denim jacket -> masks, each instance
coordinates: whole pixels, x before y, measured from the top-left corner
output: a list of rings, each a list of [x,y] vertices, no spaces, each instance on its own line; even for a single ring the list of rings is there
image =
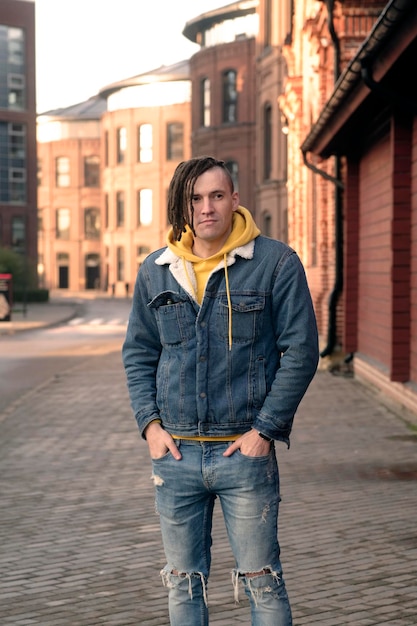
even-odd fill
[[[122,352],[131,404],[141,433],[152,420],[160,419],[165,430],[176,436],[224,436],[244,433],[253,427],[271,438],[289,443],[294,414],[316,370],[318,362],[318,341],[315,315],[303,267],[296,253],[287,244],[260,236],[227,254],[227,288],[224,261],[209,276],[201,306],[193,298],[190,287],[193,271],[192,264],[177,256],[168,248],[154,252],[143,262],[137,277],[127,332]],[[229,347],[229,327],[231,323],[232,343]],[[229,316],[229,300],[233,309]]]

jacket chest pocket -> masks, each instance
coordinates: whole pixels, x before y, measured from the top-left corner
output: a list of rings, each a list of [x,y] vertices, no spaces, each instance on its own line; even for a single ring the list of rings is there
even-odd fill
[[[195,334],[195,316],[191,302],[179,294],[174,292],[163,292],[154,298],[148,305],[154,312],[160,335],[161,345],[177,345],[189,341]]]
[[[229,306],[226,295],[219,298],[217,311],[218,315],[217,333],[224,339],[227,339],[229,332],[229,325],[231,325],[231,331],[233,342],[250,342],[258,338],[261,332],[263,317],[263,313],[265,306],[265,297],[262,295],[231,295],[231,317],[229,314]]]

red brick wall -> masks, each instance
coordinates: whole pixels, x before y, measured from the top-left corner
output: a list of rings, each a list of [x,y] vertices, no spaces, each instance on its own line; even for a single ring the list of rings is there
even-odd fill
[[[346,352],[356,352],[358,339],[358,299],[359,277],[359,164],[355,161],[351,161],[347,163],[346,171],[345,198],[345,213],[344,236],[345,249],[344,254],[344,306],[346,321],[344,327],[344,335],[343,344]]]
[[[411,236],[411,256],[410,260],[411,270],[410,293],[410,367],[410,380],[417,384],[417,118],[415,118],[412,132],[413,142],[411,170],[411,226],[410,230]]]
[[[392,272],[391,276],[392,288],[392,342],[391,377],[392,381],[405,382],[409,380],[410,352],[410,321],[411,317],[410,308],[410,249],[411,237],[410,233],[411,221],[411,163],[412,141],[412,126],[407,115],[402,113],[392,119],[391,130],[392,170],[392,193],[393,213],[391,238],[392,254]]]
[[[392,295],[391,278],[392,257],[391,246],[391,225],[392,213],[391,188],[390,145],[389,137],[387,136],[372,147],[363,157],[360,163],[360,175],[359,192],[360,214],[358,282],[358,351],[380,364],[381,368],[388,374],[392,355],[391,348],[391,327],[392,323],[391,302]]]

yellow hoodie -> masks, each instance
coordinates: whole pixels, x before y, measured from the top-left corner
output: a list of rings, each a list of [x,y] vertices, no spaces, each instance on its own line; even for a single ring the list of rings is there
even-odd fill
[[[172,229],[168,232],[167,241],[167,245],[175,254],[183,259],[193,263],[194,270],[197,284],[197,294],[192,287],[191,279],[189,281],[191,290],[194,294],[196,300],[201,304],[208,278],[221,259],[223,258],[225,262],[226,282],[228,286],[226,255],[236,248],[246,244],[258,236],[260,232],[253,219],[251,213],[245,208],[240,205],[233,215],[232,231],[221,250],[211,257],[203,258],[197,256],[193,254],[192,249],[194,241],[194,237],[190,228],[186,225],[186,231],[182,236],[180,241],[174,241]],[[186,267],[184,262],[184,267],[186,272]]]

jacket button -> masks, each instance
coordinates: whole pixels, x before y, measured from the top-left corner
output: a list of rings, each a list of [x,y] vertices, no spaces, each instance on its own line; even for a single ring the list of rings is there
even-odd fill
[[[204,392],[201,392],[199,395],[201,396],[199,397],[203,399],[206,398],[206,393]]]

